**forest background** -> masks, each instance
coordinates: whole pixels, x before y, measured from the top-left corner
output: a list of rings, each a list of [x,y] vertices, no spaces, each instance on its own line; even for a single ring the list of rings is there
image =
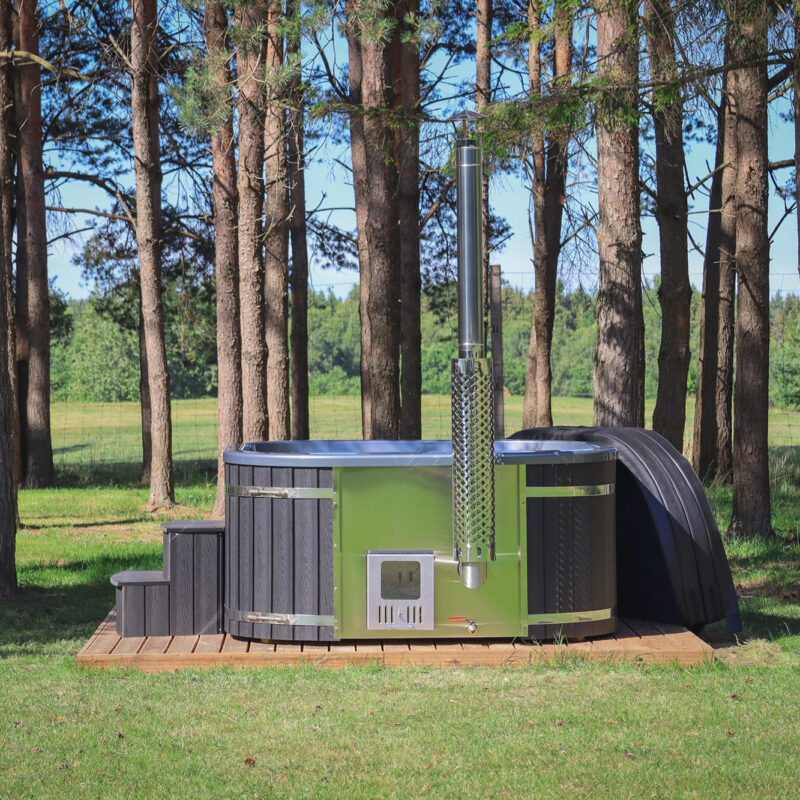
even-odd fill
[[[70,300],[57,290],[50,298],[53,315],[52,398],[57,401],[84,402],[139,401],[138,334],[134,325],[126,327],[96,295],[82,301]],[[309,294],[309,389],[312,395],[358,395],[360,390],[360,336],[357,285],[342,299],[332,291]],[[189,307],[182,308],[178,290],[168,291],[165,334],[173,398],[193,399],[218,395],[213,286],[206,286]],[[592,363],[596,338],[596,295],[579,287],[569,292],[561,281],[557,287],[552,359],[554,397],[593,397]],[[783,409],[800,409],[800,297],[775,292],[770,304],[770,406]],[[449,296],[445,307],[425,297],[422,306],[422,394],[449,394],[449,366],[456,339],[456,323]],[[509,396],[523,395],[533,295],[508,285],[502,289],[504,387]],[[643,304],[645,322],[646,398],[657,396],[657,359],[662,329],[656,282],[644,289]],[[691,351],[697,353],[699,345],[701,296],[695,289],[691,306]],[[687,391],[693,395],[697,387],[697,362],[693,359],[689,368]]]

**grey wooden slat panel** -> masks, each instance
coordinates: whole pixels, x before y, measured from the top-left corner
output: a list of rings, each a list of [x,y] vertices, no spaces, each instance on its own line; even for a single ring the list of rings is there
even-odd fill
[[[294,613],[318,614],[319,601],[319,539],[317,505],[318,501],[314,499],[295,500],[294,508]],[[293,487],[317,488],[317,469],[293,469]],[[318,641],[318,631],[316,626],[296,626],[294,630],[294,639],[301,641]]]
[[[602,498],[585,498],[586,504],[595,521],[592,527],[592,543],[591,548],[592,570],[592,579],[591,583],[592,591],[591,601],[593,608],[602,608],[608,606],[608,593],[605,585],[608,578],[608,570],[612,567],[609,563],[607,543],[608,532],[607,525],[601,521],[608,510]]]
[[[115,587],[115,608],[116,612],[115,617],[115,625],[117,634],[121,636],[123,635],[123,615],[124,611],[123,604],[123,589],[120,587]]]
[[[333,473],[332,469],[322,468],[317,470],[318,476],[317,474],[318,486],[320,488],[333,488]]]
[[[319,537],[318,541],[319,563],[319,614],[324,615],[332,615],[334,611],[334,582],[333,525],[334,511],[332,499],[323,499],[318,502],[318,527]],[[321,488],[332,488],[332,470],[319,470],[318,480]],[[335,637],[335,632],[332,626],[318,628],[318,636],[320,641],[332,641]]]
[[[144,586],[145,618],[145,636],[170,636],[170,608],[169,585],[161,584],[161,585]]]
[[[217,583],[218,587],[217,600],[217,616],[218,628],[214,633],[222,632],[224,624],[224,620],[223,615],[224,611],[225,591],[224,583],[225,579],[225,534],[216,537],[216,541],[217,555],[216,559],[217,567]]]
[[[588,498],[575,498],[572,507],[572,526],[573,548],[572,552],[573,584],[573,600],[575,608],[581,610],[587,610],[592,609],[592,554],[591,550],[592,526],[591,504],[585,502]]]
[[[169,579],[171,570],[170,559],[171,548],[170,545],[170,533],[166,532],[162,532],[162,539],[163,561],[163,574],[165,578]]]
[[[293,612],[294,592],[294,551],[293,508],[296,501],[287,499],[274,499],[272,503],[272,554],[272,611],[278,613],[289,613]],[[273,468],[272,474],[274,486],[291,487],[292,470],[288,468]],[[291,640],[295,636],[290,626],[273,625],[272,638],[279,640]]]
[[[527,530],[527,551],[528,613],[543,613],[545,609],[544,586],[544,545],[543,541],[544,529],[544,500],[529,498],[526,502]],[[529,626],[529,635],[537,639],[542,639],[545,635],[545,626],[541,625]]]
[[[573,546],[572,535],[574,503],[570,500],[559,500],[557,514],[558,518],[557,535],[557,543],[556,602],[558,611],[575,609],[573,594]]]
[[[218,544],[219,536],[214,534],[194,533],[194,579],[193,583],[194,625],[193,634],[205,634],[216,633],[219,625],[218,613],[219,599],[219,581]]]
[[[254,567],[254,499],[242,498],[239,507],[238,532],[238,610],[249,611],[253,610]],[[240,466],[239,471],[240,485],[253,485],[253,468]],[[253,624],[240,622],[238,635],[242,637],[253,637]]]
[[[551,613],[557,610],[557,538],[559,505],[561,501],[557,499],[544,499],[543,504],[543,557],[544,571],[543,575],[544,585],[544,613]],[[558,635],[558,626],[547,625],[545,634],[547,638],[552,638]]]
[[[145,637],[145,589],[143,585],[124,587],[122,591],[122,636],[129,637]]]
[[[170,533],[170,562],[171,566],[169,611],[170,615],[170,631],[172,635],[187,635],[193,633],[194,624],[193,617],[193,560],[194,536]]]
[[[272,611],[272,502],[269,498],[256,498],[254,502],[254,547],[253,566],[254,574],[253,607],[247,610],[266,612]],[[253,485],[264,486],[272,486],[272,469],[268,467],[256,467],[253,471]],[[267,639],[272,638],[272,626],[264,623],[252,625],[254,638]]]
[[[228,496],[226,500],[227,505],[226,516],[227,521],[226,536],[226,566],[225,591],[226,605],[233,610],[238,608],[238,546],[239,508],[244,499]],[[228,485],[240,485],[238,465],[228,465],[229,474]],[[225,631],[237,636],[239,631],[238,621],[226,619],[225,624]]]

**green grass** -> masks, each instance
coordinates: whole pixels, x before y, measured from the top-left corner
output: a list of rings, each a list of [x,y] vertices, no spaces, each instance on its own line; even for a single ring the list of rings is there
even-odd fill
[[[107,403],[85,404],[59,402],[52,405],[52,437],[59,484],[74,486],[93,484],[112,485],[136,484],[141,468],[141,423],[138,403]],[[202,477],[213,477],[216,454],[216,399],[173,400],[173,448],[178,482],[192,482]],[[310,398],[311,437],[321,439],[361,438],[360,413],[360,398],[353,396],[326,396]],[[450,438],[450,400],[447,395],[425,395],[422,402],[423,439]],[[785,448],[800,447],[800,412],[772,409],[769,420],[771,445]],[[592,425],[592,400],[588,398],[557,398],[553,400],[554,424]],[[505,397],[506,433],[510,434],[522,427],[522,397]],[[687,403],[687,452],[692,428],[694,404],[691,398]],[[651,421],[652,403],[647,404],[647,425]]]
[[[800,774],[800,568],[800,415],[774,411],[771,418],[774,523],[781,537],[772,543],[726,542],[746,621],[740,646],[713,628],[710,637],[726,646],[720,663],[694,668],[596,665],[570,661],[551,667],[446,670],[353,668],[338,672],[299,668],[241,671],[221,669],[149,676],[132,671],[78,671],[74,656],[114,602],[108,576],[119,569],[160,567],[161,539],[157,524],[165,517],[205,517],[213,503],[214,401],[175,403],[175,445],[179,468],[178,505],[167,514],[148,511],[146,488],[138,485],[138,408],[132,404],[85,408],[56,403],[53,416],[58,475],[69,488],[21,492],[18,561],[22,595],[0,604],[0,798],[100,797],[455,798],[795,798]],[[358,436],[357,398],[316,398],[312,407],[314,437]],[[449,436],[448,398],[426,397],[424,436]],[[591,423],[591,401],[556,399],[555,423]],[[730,490],[710,486],[710,496],[722,526],[730,515]],[[520,428],[521,401],[507,400],[508,431]]]

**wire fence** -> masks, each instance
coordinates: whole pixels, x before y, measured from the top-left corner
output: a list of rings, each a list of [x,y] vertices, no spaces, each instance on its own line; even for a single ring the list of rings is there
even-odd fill
[[[63,485],[87,483],[125,484],[139,482],[142,472],[142,444],[140,406],[137,402],[98,403],[53,402],[51,410],[51,424],[54,459],[59,481]],[[215,474],[217,439],[216,398],[173,399],[173,453],[178,479],[201,476],[212,480]],[[319,395],[310,397],[310,432],[313,439],[361,439],[360,398],[356,395]],[[450,397],[445,394],[427,394],[422,400],[422,436],[428,439],[448,439],[450,435]],[[773,409],[770,413],[770,444],[777,448],[800,448],[800,413],[789,410]],[[554,424],[592,424],[592,396],[553,398]],[[505,400],[506,435],[522,428],[522,397],[506,395]],[[793,292],[795,275],[777,273],[777,291]],[[694,408],[693,397],[688,399],[685,452],[689,453]],[[342,290],[355,285],[350,280],[315,285],[315,290]],[[518,272],[508,272],[503,276],[513,284]],[[653,412],[651,401],[647,411]]]

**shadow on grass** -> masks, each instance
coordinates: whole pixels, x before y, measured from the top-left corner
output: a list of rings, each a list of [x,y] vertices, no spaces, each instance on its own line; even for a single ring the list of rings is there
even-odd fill
[[[115,603],[114,590],[109,581],[112,574],[127,569],[161,569],[161,553],[154,550],[137,554],[119,555],[102,555],[60,564],[42,563],[19,569],[19,578],[22,589],[19,593],[0,604],[0,659],[29,655],[39,655],[49,645],[66,640],[87,640]],[[48,573],[68,577],[62,584],[47,583]]]
[[[81,464],[63,463],[56,463],[56,485],[60,488],[79,488],[94,487],[98,488],[121,487],[139,488],[144,486],[142,479],[142,466],[140,461],[134,462],[98,462]],[[211,459],[179,460],[174,462],[175,484],[191,484],[216,480],[217,462]]]
[[[81,452],[88,450],[91,446],[85,443],[77,444],[55,448],[53,450],[54,457],[70,453]]]

